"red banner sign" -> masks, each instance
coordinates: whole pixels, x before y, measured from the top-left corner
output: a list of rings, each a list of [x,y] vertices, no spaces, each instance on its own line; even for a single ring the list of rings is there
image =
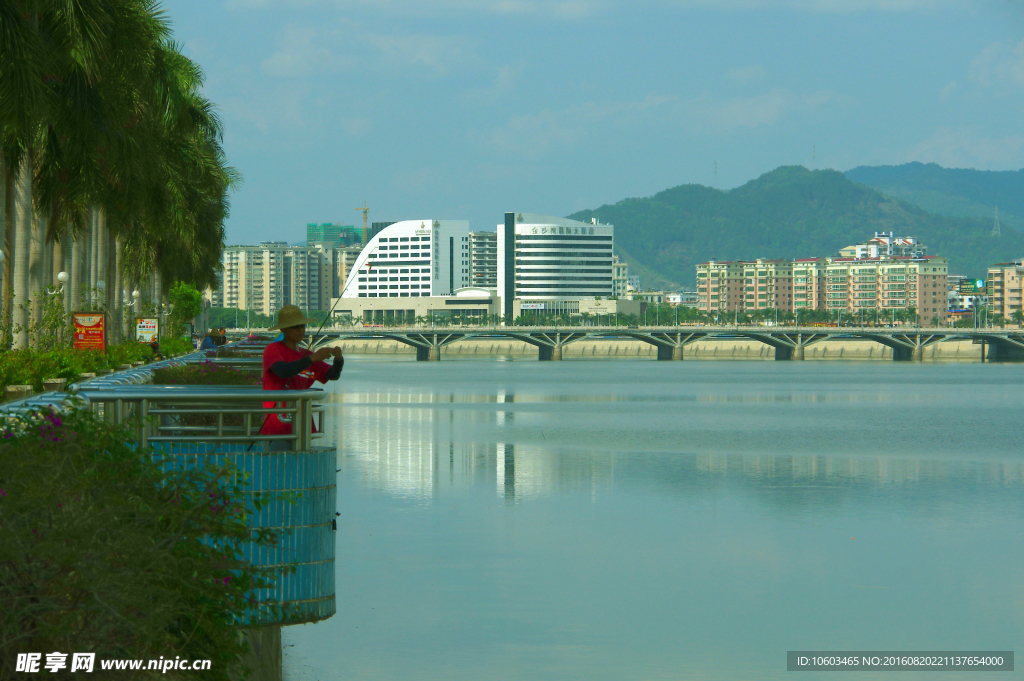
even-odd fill
[[[106,345],[106,330],[104,313],[73,313],[74,327],[74,339],[73,344],[76,349],[94,349],[105,353]]]

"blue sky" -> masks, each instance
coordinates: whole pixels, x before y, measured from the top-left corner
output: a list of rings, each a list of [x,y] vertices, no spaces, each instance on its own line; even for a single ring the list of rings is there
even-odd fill
[[[232,199],[228,243],[255,243],[262,239],[303,240],[307,221],[362,224],[354,207],[368,201],[371,220],[470,219],[471,229],[493,229],[506,210],[562,215],[690,182],[732,188],[786,163],[844,170],[860,165],[936,162],[946,166],[998,170],[1024,167],[1024,2],[1018,0],[227,0],[164,3],[180,43],[207,73],[206,91],[224,117],[228,158],[246,179]]]

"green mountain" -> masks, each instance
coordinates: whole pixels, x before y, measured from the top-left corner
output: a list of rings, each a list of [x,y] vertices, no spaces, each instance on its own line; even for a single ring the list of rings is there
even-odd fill
[[[695,264],[714,258],[721,260],[834,256],[841,247],[864,241],[878,230],[919,237],[932,253],[950,258],[952,272],[972,276],[982,275],[989,264],[1024,256],[1024,234],[1005,229],[1000,238],[991,237],[991,222],[981,219],[935,215],[852,181],[838,171],[812,171],[800,166],[781,167],[729,192],[698,185],[682,185],[645,198],[628,198],[617,203],[575,213],[568,217],[588,223],[592,217],[615,226],[616,253],[630,265],[631,273],[640,273],[643,287],[670,288],[695,285]]]
[[[1024,231],[1024,170],[1012,171],[986,171],[944,168],[934,163],[924,164],[915,162],[896,166],[860,166],[844,173],[849,179],[937,214],[980,218],[988,220],[991,227],[996,207],[998,207],[1001,226]]]

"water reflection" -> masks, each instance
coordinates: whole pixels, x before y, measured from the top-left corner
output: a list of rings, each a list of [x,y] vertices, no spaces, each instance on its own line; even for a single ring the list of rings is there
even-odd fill
[[[338,615],[322,623],[285,629],[285,678],[294,681],[337,679],[594,679],[785,679],[786,649],[1012,649],[1024,633],[1024,588],[1019,575],[1024,556],[1024,463],[1016,434],[1022,373],[1014,367],[875,366],[682,363],[617,363],[574,361],[555,366],[532,362],[352,363],[331,405],[331,439],[339,449]],[[811,672],[800,680],[832,678]]]
[[[830,423],[833,430],[849,426],[861,434],[856,441],[839,442],[819,436],[767,437],[758,439],[755,427],[724,428],[709,435],[697,419],[723,418],[715,404],[763,404],[766,412],[747,412],[755,424],[787,417],[772,407],[886,401],[893,395],[885,390],[863,395],[821,394],[719,394],[655,396],[672,422],[665,428],[617,428],[613,421],[622,417],[660,427],[658,410],[636,405],[645,396],[518,392],[498,388],[494,393],[423,392],[412,389],[351,391],[335,396],[338,430],[333,434],[346,466],[356,466],[365,484],[388,494],[428,502],[436,496],[479,485],[491,487],[509,504],[563,491],[584,489],[596,496],[618,486],[639,486],[670,495],[710,494],[721,484],[743,489],[773,507],[832,505],[870,496],[879,489],[903,488],[920,493],[913,503],[923,506],[941,506],[944,487],[955,487],[960,500],[973,495],[1019,495],[1024,486],[1024,459],[1016,456],[985,459],[976,452],[956,452],[956,441],[948,435],[915,433],[911,440],[856,423],[857,414],[841,410],[854,424]],[[676,411],[668,402],[690,402],[710,405],[710,412]],[[933,398],[919,393],[918,399],[900,398],[902,411]],[[593,409],[599,404],[622,404],[612,415]],[[786,449],[834,450],[836,453],[785,453]],[[766,453],[731,453],[738,439],[745,449]],[[871,454],[898,448],[899,455]],[[718,444],[705,447],[707,438]]]

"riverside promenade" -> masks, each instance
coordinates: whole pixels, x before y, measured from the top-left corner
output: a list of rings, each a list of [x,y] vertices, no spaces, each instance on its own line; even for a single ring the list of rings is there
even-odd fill
[[[316,347],[360,340],[391,341],[409,346],[420,361],[439,361],[443,350],[461,341],[514,341],[535,347],[541,361],[560,361],[568,347],[586,341],[632,341],[650,345],[659,360],[683,360],[688,346],[698,342],[748,340],[772,349],[775,361],[803,361],[814,346],[827,342],[872,341],[889,350],[883,354],[895,361],[922,361],[927,350],[940,343],[964,342],[980,346],[980,360],[985,361],[1024,361],[1024,331],[1014,330],[896,327],[753,327],[749,326],[571,327],[417,327],[369,328],[324,331],[317,340]]]
[[[265,391],[258,387],[231,385],[153,385],[153,376],[156,369],[190,365],[235,367],[244,371],[259,371],[258,362],[217,359],[200,352],[81,380],[62,390],[53,390],[0,404],[0,421],[7,422],[42,412],[91,411],[105,421],[128,428],[134,445],[147,452],[167,471],[230,468],[233,481],[239,485],[251,530],[280,532],[281,540],[271,547],[253,540],[239,547],[244,561],[277,574],[270,587],[253,590],[245,615],[234,623],[250,650],[241,660],[251,681],[280,681],[282,677],[281,626],[320,622],[335,615],[336,449],[317,445],[325,430],[324,394],[323,390]],[[269,412],[297,423],[292,434],[272,436],[258,434]],[[286,451],[267,451],[266,446],[272,439],[286,442]],[[276,401],[273,409],[264,408],[265,401]]]

